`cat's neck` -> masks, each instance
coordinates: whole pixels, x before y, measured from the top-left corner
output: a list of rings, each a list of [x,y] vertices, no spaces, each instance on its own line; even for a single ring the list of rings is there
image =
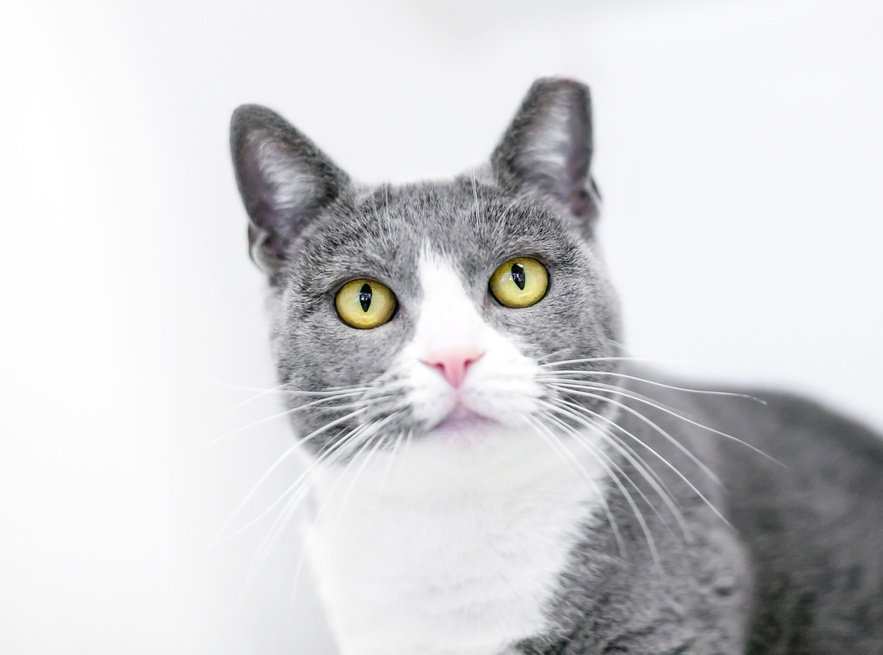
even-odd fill
[[[607,481],[603,464],[588,449],[514,432],[494,434],[468,447],[454,447],[439,440],[424,439],[392,452],[377,452],[369,459],[323,469],[316,484],[318,516],[308,544],[330,619],[342,643],[365,655],[432,654],[494,655],[513,642],[537,634],[546,627],[545,608],[573,546],[588,525],[601,515]]]

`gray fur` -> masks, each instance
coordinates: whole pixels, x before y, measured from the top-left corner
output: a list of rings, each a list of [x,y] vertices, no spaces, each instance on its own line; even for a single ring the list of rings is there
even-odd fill
[[[548,393],[593,413],[617,408],[615,436],[646,460],[644,473],[624,448],[609,451],[625,480],[648,499],[637,498],[650,533],[649,540],[624,496],[611,484],[607,499],[625,547],[620,550],[611,522],[601,516],[574,550],[548,611],[550,631],[514,646],[520,653],[569,655],[605,653],[668,654],[883,654],[883,442],[874,434],[809,402],[783,395],[756,393],[766,404],[742,397],[690,394],[616,375],[654,378],[617,360],[620,331],[616,301],[595,251],[591,227],[598,211],[598,194],[590,175],[592,132],[588,88],[569,80],[537,81],[485,170],[450,182],[369,189],[357,186],[307,139],[270,110],[247,105],[233,115],[232,141],[238,184],[251,220],[249,231],[253,256],[269,276],[274,300],[273,345],[279,376],[290,393],[289,408],[300,409],[311,399],[298,393],[341,387],[367,387],[370,410],[316,436],[310,446],[321,454],[351,429],[399,411],[392,431],[412,431],[417,439],[427,430],[409,412],[389,364],[413,332],[421,293],[416,277],[417,256],[424,244],[453,258],[468,292],[487,323],[523,342],[526,355],[539,358],[568,349],[554,359],[609,358],[570,366],[593,384],[628,381],[618,394],[598,392],[595,397],[550,388]],[[542,303],[515,312],[499,305],[488,292],[488,279],[498,265],[515,255],[536,257],[549,268],[552,283]],[[372,277],[393,289],[400,305],[391,322],[371,330],[354,330],[338,319],[333,305],[336,292],[348,279]],[[348,414],[345,400],[293,413],[293,428],[302,436]],[[649,477],[669,490],[688,529],[683,533]],[[650,402],[673,407],[690,419],[741,440],[715,433],[654,407]],[[713,482],[683,449],[689,450],[721,479]],[[261,157],[269,151],[275,159],[269,166]]]
[[[690,530],[688,537],[680,534],[671,514],[657,502],[662,519],[643,506],[661,555],[661,568],[655,566],[630,508],[613,496],[614,517],[622,530],[633,535],[624,561],[606,531],[587,533],[563,578],[562,590],[550,614],[560,627],[552,634],[522,644],[523,652],[571,655],[590,653],[744,653],[752,655],[875,655],[883,652],[883,446],[878,435],[809,401],[783,394],[749,391],[757,399],[690,395],[636,382],[630,388],[701,423],[743,440],[763,453],[633,400],[625,401],[698,455],[722,481],[717,486],[660,434],[631,414],[617,421],[680,470],[720,510],[732,527],[727,527],[672,470],[656,461],[650,463],[676,496]],[[628,462],[622,462],[627,473],[652,501],[659,499]],[[645,371],[625,369],[627,373],[653,380],[661,379]]]

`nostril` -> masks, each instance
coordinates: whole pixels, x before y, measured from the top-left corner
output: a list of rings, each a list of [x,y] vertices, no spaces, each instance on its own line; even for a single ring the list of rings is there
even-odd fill
[[[466,375],[466,370],[481,358],[484,353],[479,354],[474,357],[471,357],[467,359],[463,360],[463,375]]]
[[[476,356],[469,358],[464,361],[464,368],[467,368],[476,362],[482,357],[484,353],[481,353]]]

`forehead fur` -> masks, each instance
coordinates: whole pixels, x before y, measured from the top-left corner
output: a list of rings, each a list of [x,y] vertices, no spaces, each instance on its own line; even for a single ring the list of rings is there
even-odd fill
[[[553,260],[557,266],[568,266],[582,246],[579,238],[548,210],[538,204],[513,198],[493,186],[469,180],[458,180],[447,184],[424,183],[397,187],[384,186],[336,204],[292,245],[288,282],[300,285],[302,292],[324,293],[349,278],[364,276],[397,285],[396,293],[408,293],[412,284],[418,255],[425,244],[454,263],[465,277],[481,276],[514,255],[533,255]]]

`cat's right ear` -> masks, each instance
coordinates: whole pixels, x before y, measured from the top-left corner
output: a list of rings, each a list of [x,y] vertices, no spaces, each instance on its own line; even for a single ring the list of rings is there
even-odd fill
[[[242,105],[234,111],[231,122],[231,150],[238,187],[250,221],[248,230],[250,253],[252,260],[273,279],[283,266],[289,246],[306,225],[326,207],[338,199],[349,183],[347,175],[341,170],[308,139],[275,112],[259,105]]]

